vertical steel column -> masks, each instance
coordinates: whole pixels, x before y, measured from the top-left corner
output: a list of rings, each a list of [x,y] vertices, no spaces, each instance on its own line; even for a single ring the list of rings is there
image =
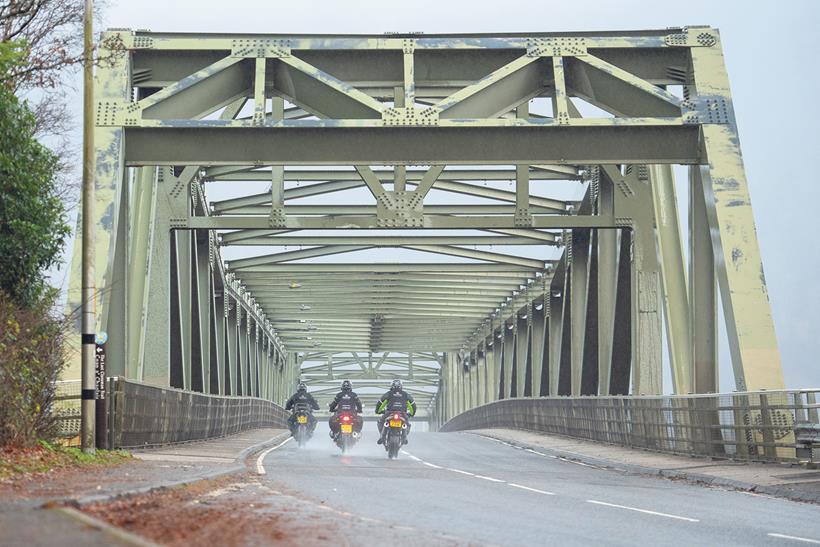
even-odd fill
[[[610,395],[610,383],[613,354],[613,346],[615,323],[615,305],[618,288],[618,231],[614,229],[603,229],[597,231],[597,249],[592,250],[597,253],[598,318],[598,394],[603,396]],[[610,214],[614,216],[614,182],[603,169],[596,168],[596,175],[599,181],[598,208],[599,214]]]
[[[674,176],[670,165],[651,165],[650,176],[661,268],[661,285],[663,293],[664,315],[666,322],[667,337],[672,373],[673,387],[675,394],[686,394],[692,392],[692,361],[688,290],[679,222]]]
[[[527,368],[529,364],[527,360],[528,356],[528,348],[530,344],[529,317],[516,316],[516,368],[516,396],[521,397],[525,396],[525,388],[527,373]]]
[[[632,219],[632,251],[631,255],[632,269],[632,344],[633,348],[632,377],[632,394],[659,395],[662,391],[662,330],[660,314],[660,267],[658,261],[651,190],[648,185],[649,175],[646,166],[630,165],[625,168],[623,176],[610,166],[603,167],[616,184],[615,201],[615,216]]]
[[[151,208],[149,233],[147,238],[148,254],[147,276],[142,307],[141,326],[144,343],[138,356],[141,380],[151,384],[164,387],[171,385],[171,344],[177,344],[175,351],[179,349],[179,339],[172,340],[170,324],[172,295],[178,294],[172,275],[172,262],[175,262],[175,252],[169,218],[187,218],[190,199],[185,181],[173,176],[172,170],[166,167],[156,168],[155,192]],[[168,321],[156,321],[156,317],[167,317]],[[129,302],[130,306],[140,306],[139,302]],[[180,362],[173,365],[180,366]]]
[[[715,275],[715,259],[706,208],[703,179],[710,177],[707,166],[689,166],[689,272],[690,328],[692,336],[693,374],[693,389],[695,393],[714,393],[718,391],[719,382],[718,371],[717,326],[717,287]]]
[[[479,347],[477,362],[478,381],[477,384],[477,401],[480,406],[488,403],[488,385],[489,349],[486,345],[486,339],[481,342]]]
[[[227,385],[230,390],[229,395],[238,395],[240,386],[238,379],[238,374],[239,368],[237,363],[238,359],[237,353],[238,349],[238,321],[237,316],[239,312],[239,305],[231,294],[226,291],[225,298],[227,304],[226,329],[227,360],[226,369],[228,380]],[[229,283],[233,284],[235,282],[231,281]]]
[[[183,385],[174,386],[190,390],[192,383],[192,328],[190,314],[192,299],[192,289],[191,282],[193,271],[191,256],[192,252],[191,245],[192,233],[186,230],[176,230],[175,235],[175,242],[172,250],[175,254],[176,271],[174,273],[174,283],[171,290],[176,291],[177,315],[179,327],[180,340],[171,339],[172,344],[179,344],[180,350],[182,377]]]
[[[207,231],[194,231],[192,235],[193,239],[194,261],[195,266],[194,277],[196,288],[192,310],[196,312],[191,319],[195,324],[197,337],[195,346],[198,346],[198,355],[193,361],[192,366],[199,376],[201,385],[200,390],[205,393],[210,393],[211,387],[211,319],[210,315],[211,311],[210,301],[211,297],[211,271],[209,241],[209,235]]]
[[[633,345],[633,323],[634,319],[632,302],[634,292],[631,260],[633,232],[629,229],[621,229],[618,244],[619,249],[617,279],[617,288],[614,309],[614,324],[611,366],[608,385],[604,387],[609,395],[625,395],[629,394],[630,379],[635,351]]]
[[[516,366],[515,335],[514,329],[515,324],[508,326],[505,322],[502,326],[503,331],[503,353],[504,383],[503,390],[504,398],[511,398],[513,391],[513,372]]]
[[[594,396],[598,394],[598,378],[600,370],[598,362],[598,341],[599,337],[598,312],[598,253],[597,253],[599,230],[589,230],[590,242],[588,265],[588,275],[586,316],[582,364],[580,394],[586,396]]]
[[[499,377],[501,353],[500,341],[498,339],[495,329],[495,325],[491,323],[489,339],[491,344],[487,346],[487,355],[486,359],[487,369],[487,402],[492,402],[498,400],[499,384]]]
[[[711,177],[703,180],[707,213],[711,234],[734,373],[738,390],[779,389],[785,385],[756,232],[754,218],[742,158],[728,79],[719,38],[711,47],[690,47],[698,100],[709,100],[709,117],[701,124],[703,140]]]
[[[248,387],[249,383],[248,374],[248,326],[250,318],[241,305],[241,300],[245,297],[240,293],[237,303],[237,344],[238,348],[237,355],[237,370],[238,375],[237,388],[240,395],[246,396],[249,394]]]
[[[547,297],[545,297],[535,301],[531,307],[533,315],[531,329],[531,344],[530,348],[532,365],[532,396],[539,396],[541,392],[541,381],[544,364],[543,353],[545,349],[546,317],[547,307],[544,302]]]
[[[549,362],[549,395],[557,397],[561,364],[562,345],[563,337],[564,294],[566,275],[566,251],[556,266],[549,290],[549,301],[550,311],[548,328]]]
[[[127,315],[126,321],[128,334],[126,343],[127,353],[125,376],[130,379],[143,380],[143,357],[146,341],[146,333],[145,326],[150,276],[149,264],[154,222],[154,206],[157,188],[157,171],[155,167],[141,167],[136,169],[133,187],[133,210],[131,215],[130,232],[129,266],[126,271],[127,299],[126,303]]]
[[[106,346],[106,375],[111,376],[119,376],[125,374],[129,338],[128,321],[128,297],[127,293],[130,269],[129,262],[129,217],[131,213],[131,197],[128,170],[123,168],[121,181],[117,185],[114,201],[107,261],[104,271],[103,284],[99,288],[98,295],[101,311],[96,331],[108,333],[108,340]],[[96,177],[104,178],[104,173],[98,171]]]
[[[571,395],[576,396],[581,395],[581,388],[585,339],[586,334],[589,267],[590,231],[586,229],[576,229],[572,231],[571,244],[572,249],[571,256],[572,265],[570,269],[571,297],[569,304],[571,308],[570,334],[571,338]]]

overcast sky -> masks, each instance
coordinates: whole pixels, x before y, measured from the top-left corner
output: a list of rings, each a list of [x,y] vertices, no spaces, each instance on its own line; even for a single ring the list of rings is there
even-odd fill
[[[178,0],[110,0],[104,15],[104,26],[161,31],[276,33],[380,33],[390,31],[435,33],[599,30],[659,28],[708,24],[721,30],[765,269],[788,387],[820,387],[820,287],[816,281],[820,260],[815,234],[819,222],[814,215],[820,196],[814,160],[818,153],[820,117],[813,102],[818,88],[817,57],[820,47],[820,1],[783,0],[779,2],[695,0],[679,3],[646,0],[547,2],[508,0],[494,3],[484,0],[385,2],[368,1],[304,0],[299,2]],[[721,368],[723,389],[732,389],[732,383],[725,360]]]

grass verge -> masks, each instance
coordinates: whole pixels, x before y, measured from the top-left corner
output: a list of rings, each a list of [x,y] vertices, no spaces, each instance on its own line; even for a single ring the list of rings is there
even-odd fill
[[[120,451],[97,450],[95,454],[87,454],[78,448],[55,445],[41,440],[37,446],[28,448],[0,448],[0,481],[11,480],[33,474],[48,472],[54,470],[94,466],[116,465],[129,461],[132,457],[128,452]]]

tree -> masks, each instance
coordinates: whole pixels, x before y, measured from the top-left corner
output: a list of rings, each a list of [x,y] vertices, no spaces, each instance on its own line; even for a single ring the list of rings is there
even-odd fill
[[[57,156],[36,139],[36,119],[25,103],[19,99],[9,85],[0,85],[0,290],[6,293],[19,305],[27,307],[36,305],[42,298],[47,288],[45,271],[57,263],[62,247],[70,233],[66,220],[65,206],[60,197],[58,173],[59,165]],[[0,49],[0,75],[16,70],[24,51],[23,47],[5,42]]]
[[[19,61],[0,73],[0,84],[8,87],[19,97],[26,97],[34,118],[34,135],[54,151],[58,165],[57,173],[60,178],[60,195],[65,202],[76,203],[78,183],[77,170],[70,167],[77,164],[77,145],[72,140],[76,129],[65,95],[72,90],[69,75],[83,63],[83,37],[82,26],[84,10],[84,0],[0,0],[0,42],[17,44]],[[105,2],[97,1],[97,7]]]

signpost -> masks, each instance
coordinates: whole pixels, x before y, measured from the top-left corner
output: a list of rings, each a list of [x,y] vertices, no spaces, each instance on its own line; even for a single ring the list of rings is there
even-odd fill
[[[110,447],[107,446],[108,434],[108,425],[106,403],[106,350],[107,334],[104,332],[97,335],[95,341],[95,357],[94,361],[95,369],[95,419],[96,441],[96,448],[105,449]]]

